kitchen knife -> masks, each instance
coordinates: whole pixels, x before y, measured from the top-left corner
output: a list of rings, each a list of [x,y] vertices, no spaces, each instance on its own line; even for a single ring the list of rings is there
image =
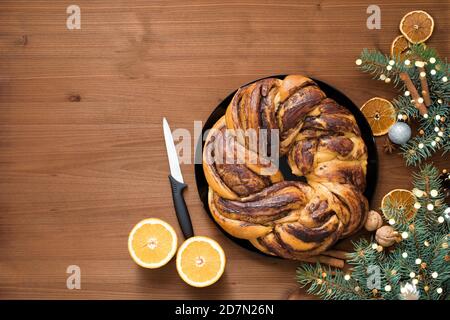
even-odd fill
[[[178,157],[174,142],[170,128],[166,118],[163,118],[163,126],[164,136],[168,157],[170,169],[169,181],[171,185],[173,201],[178,221],[180,225],[183,235],[187,239],[193,236],[193,228],[187,207],[183,195],[183,191],[187,186],[184,182],[182,175]]]

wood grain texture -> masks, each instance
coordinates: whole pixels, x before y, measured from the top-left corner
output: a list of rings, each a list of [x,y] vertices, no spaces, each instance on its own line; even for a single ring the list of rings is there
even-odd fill
[[[161,270],[144,270],[133,263],[127,252],[127,236],[133,225],[143,218],[154,216],[162,218],[178,228],[169,191],[168,167],[160,120],[166,115],[172,127],[193,129],[193,120],[205,121],[217,103],[238,86],[258,78],[275,74],[302,73],[327,82],[343,91],[358,105],[376,95],[392,99],[396,93],[390,86],[375,81],[355,68],[354,61],[363,47],[380,49],[387,52],[393,38],[398,34],[398,23],[406,12],[416,9],[427,10],[436,20],[435,32],[428,43],[446,57],[449,52],[449,9],[447,1],[378,1],[382,17],[382,30],[366,29],[366,8],[374,1],[276,1],[260,0],[234,1],[205,0],[187,1],[117,1],[79,0],[75,2],[81,7],[82,30],[66,30],[66,1],[1,0],[0,8],[0,299],[22,298],[77,299],[81,298],[196,299],[285,299],[297,286],[294,279],[297,262],[267,258],[240,248],[220,233],[204,211],[196,192],[193,165],[182,165],[182,171],[189,188],[185,195],[192,217],[196,234],[210,236],[222,244],[228,257],[227,273],[215,286],[203,289],[192,288],[182,282],[176,273],[174,260]],[[378,138],[381,174],[372,208],[378,208],[382,195],[394,188],[411,187],[410,172],[399,155],[387,155],[382,152],[383,138]],[[66,267],[73,264],[80,265],[82,273],[82,290],[66,290]],[[435,164],[442,168],[450,165],[448,157],[434,157]],[[346,241],[339,246],[348,247],[350,242]]]

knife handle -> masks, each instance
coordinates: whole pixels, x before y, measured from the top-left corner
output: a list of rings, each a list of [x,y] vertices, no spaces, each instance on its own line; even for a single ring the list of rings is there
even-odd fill
[[[173,200],[178,221],[180,225],[183,234],[186,239],[190,238],[194,235],[191,221],[190,217],[183,195],[183,191],[187,186],[187,185],[178,181],[169,174],[169,180],[171,185]]]

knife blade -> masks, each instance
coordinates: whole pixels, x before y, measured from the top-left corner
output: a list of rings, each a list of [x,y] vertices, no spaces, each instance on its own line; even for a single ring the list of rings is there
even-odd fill
[[[184,182],[182,175],[177,152],[175,146],[171,130],[165,116],[163,119],[163,129],[169,164],[170,170],[169,180],[171,185],[173,201],[178,221],[180,225],[183,234],[186,239],[193,236],[193,229],[189,213],[184,199],[183,192],[187,186]]]

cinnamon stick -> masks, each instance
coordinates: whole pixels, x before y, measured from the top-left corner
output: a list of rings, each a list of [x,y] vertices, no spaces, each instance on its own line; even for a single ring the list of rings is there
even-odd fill
[[[425,105],[428,107],[431,105],[431,101],[429,93],[429,89],[428,87],[426,75],[425,68],[424,67],[420,67],[418,68],[421,75],[423,72],[425,75],[425,76],[422,77],[420,74],[419,76],[421,84],[421,89],[422,96],[424,100]]]
[[[330,265],[330,266],[335,267],[341,269],[343,268],[345,263],[344,260],[334,258],[321,255],[317,256],[300,258],[298,260],[305,262],[312,263],[317,263],[317,262]]]
[[[422,115],[426,114],[427,112],[427,108],[423,102],[421,103],[418,101],[420,97],[418,92],[411,79],[407,73],[403,72],[399,74],[400,78],[404,83],[406,87],[410,93],[416,107]]]
[[[339,250],[328,250],[322,253],[322,255],[323,255],[340,259],[345,260],[349,259],[348,258],[348,252],[343,251]]]

